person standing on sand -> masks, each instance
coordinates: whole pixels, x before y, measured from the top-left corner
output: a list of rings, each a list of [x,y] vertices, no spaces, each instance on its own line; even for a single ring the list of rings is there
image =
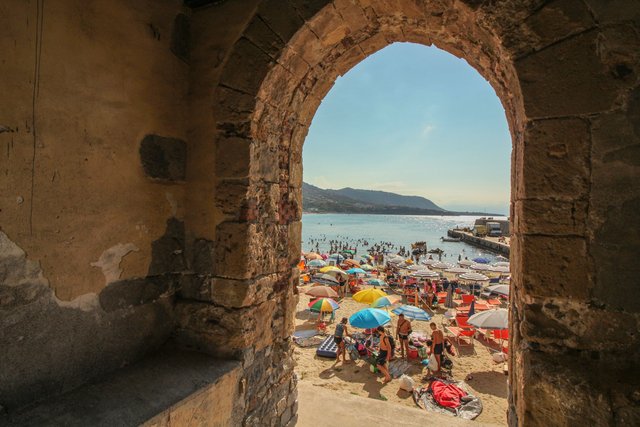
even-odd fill
[[[436,323],[432,322],[430,325],[432,332],[431,354],[434,354],[437,362],[437,370],[433,373],[439,374],[441,370],[441,356],[443,352],[444,346],[444,339],[443,332],[438,329]],[[429,371],[432,372],[431,366],[429,366]]]
[[[411,334],[412,330],[411,322],[405,318],[404,314],[400,314],[398,317],[398,320],[396,332],[396,337],[400,342],[399,346],[401,350],[401,357],[408,360],[409,348],[409,335]]]
[[[383,381],[383,384],[390,382],[392,378],[391,377],[388,370],[387,365],[391,357],[391,347],[383,326],[377,326],[377,334],[380,338],[380,343],[379,352],[376,360],[377,368],[384,374],[385,378]]]
[[[338,347],[337,353],[336,362],[340,360],[340,355],[342,355],[343,363],[347,364],[346,356],[346,352],[344,338],[345,335],[351,337],[348,331],[347,326],[348,319],[345,317],[343,317],[340,323],[336,326],[334,336],[334,341]]]

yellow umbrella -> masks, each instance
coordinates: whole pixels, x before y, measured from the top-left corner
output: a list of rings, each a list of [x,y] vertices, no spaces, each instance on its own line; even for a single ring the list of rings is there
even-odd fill
[[[333,271],[345,274],[344,271],[337,267],[333,266],[326,266],[318,270],[322,273],[325,273]]]
[[[380,289],[371,288],[371,289],[362,290],[353,295],[353,299],[358,302],[369,304],[373,303],[373,302],[379,298],[388,295]]]

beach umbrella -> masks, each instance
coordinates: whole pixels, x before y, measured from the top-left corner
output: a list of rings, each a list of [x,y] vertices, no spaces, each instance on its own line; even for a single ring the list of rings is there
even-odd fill
[[[379,279],[373,278],[368,280],[367,279],[367,283],[370,285],[377,286],[385,286],[388,284],[384,281]]]
[[[443,270],[449,269],[454,267],[455,266],[451,264],[446,262],[438,262],[433,264],[429,267],[432,269]]]
[[[458,265],[462,267],[467,267],[474,264],[474,262],[470,260],[466,259],[463,260],[459,261],[458,260]]]
[[[470,317],[474,315],[475,313],[475,298],[474,298],[471,303],[469,308],[468,315]]]
[[[486,288],[486,290],[492,293],[508,296],[510,292],[510,288],[509,285],[501,284],[497,284],[499,285],[493,285]]]
[[[467,323],[473,326],[484,329],[508,329],[508,309],[498,308],[479,312],[479,313],[469,316]]]
[[[484,264],[474,264],[469,267],[472,269],[478,271],[490,271],[492,267],[490,265]]]
[[[360,268],[361,268],[365,271],[370,271],[374,270],[374,267],[370,265],[366,264],[362,264]]]
[[[506,261],[500,261],[492,264],[495,267],[510,267],[510,262]]]
[[[360,263],[359,263],[352,259],[345,259],[347,260],[343,261],[343,264],[351,267],[360,268]]]
[[[459,276],[459,279],[467,281],[479,282],[488,281],[489,279],[488,277],[482,274],[474,272],[470,272],[472,273],[466,273]]]
[[[310,252],[304,255],[307,260],[322,260],[322,259],[321,255],[314,252]]]
[[[440,261],[433,259],[428,259],[424,261],[422,261],[422,265],[423,264],[427,266],[431,266],[440,262]]]
[[[478,257],[473,259],[474,262],[480,264],[489,264],[490,262],[490,260],[486,258],[482,257]]]
[[[328,259],[328,255],[326,253],[322,253],[324,254],[321,254],[321,258],[324,260],[327,260]]]
[[[415,320],[420,320],[427,321],[431,319],[431,316],[423,310],[417,307],[409,305],[403,305],[399,307],[392,310],[393,313],[398,315],[403,313],[405,317]]]
[[[407,267],[406,266],[406,270],[413,271],[419,271],[427,269],[427,266],[425,265],[414,264]]]
[[[312,296],[319,298],[323,297],[330,298],[338,298],[338,293],[331,288],[327,286],[314,286],[307,291],[306,294]]]
[[[308,307],[314,311],[321,312],[332,312],[339,308],[339,304],[331,298],[318,298],[308,303]]]
[[[370,328],[375,328],[390,322],[391,318],[387,312],[383,310],[375,308],[366,308],[355,313],[349,318],[349,322],[352,326],[365,329]]]
[[[502,273],[509,273],[510,269],[509,267],[503,266],[493,266],[487,271]]]
[[[355,250],[347,249],[346,250],[342,250],[341,253],[344,254],[355,255]]]
[[[384,291],[374,288],[363,290],[353,295],[353,299],[358,302],[369,304],[373,303],[376,299],[388,295]]]
[[[389,295],[378,298],[371,305],[371,307],[377,308],[392,305],[399,303],[402,299],[402,297],[398,295]]]
[[[367,274],[365,273],[367,272],[360,268],[352,268],[348,270],[346,270],[346,273],[355,275],[356,274]]]
[[[316,259],[309,261],[307,264],[308,267],[315,268],[320,268],[326,266],[326,262],[321,259]]]
[[[328,257],[328,259],[333,259],[339,261],[337,262],[341,262],[346,259],[343,255],[336,253],[332,254],[331,253]]]
[[[331,272],[344,273],[344,271],[337,267],[333,266],[326,266],[318,270],[322,273],[327,273]]]
[[[439,273],[429,270],[420,270],[422,271],[415,272],[410,274],[411,277],[420,278],[435,278],[440,277]]]
[[[317,282],[319,283],[321,281],[325,282],[329,282],[330,286],[337,285],[339,284],[338,280],[333,276],[329,274],[317,274],[311,277],[311,282]]]
[[[448,288],[447,289],[447,295],[445,301],[445,308],[455,308],[455,305],[453,301],[453,285],[449,284]]]
[[[508,262],[509,260],[510,259],[501,255],[497,255],[495,260]]]
[[[473,271],[471,270],[466,268],[460,267],[452,267],[454,268],[447,269],[443,272],[447,273],[456,274],[460,274],[469,273]]]

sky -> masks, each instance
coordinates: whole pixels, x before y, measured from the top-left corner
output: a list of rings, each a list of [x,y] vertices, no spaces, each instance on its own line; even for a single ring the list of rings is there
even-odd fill
[[[437,48],[409,43],[394,43],[367,58],[337,80],[316,112],[303,147],[304,181],[321,188],[337,189],[346,187],[387,191],[405,195],[416,195],[426,197],[445,209],[461,211],[478,211],[509,214],[511,140],[504,110],[492,87],[480,74],[463,60]]]

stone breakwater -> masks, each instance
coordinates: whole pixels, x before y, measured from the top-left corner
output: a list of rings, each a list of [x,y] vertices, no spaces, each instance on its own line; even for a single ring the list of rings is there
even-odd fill
[[[457,238],[461,238],[461,240],[471,245],[483,248],[491,251],[497,253],[504,255],[508,257],[510,253],[510,249],[509,245],[485,238],[477,237],[468,232],[466,232],[459,230],[451,229],[447,231],[449,237]]]

